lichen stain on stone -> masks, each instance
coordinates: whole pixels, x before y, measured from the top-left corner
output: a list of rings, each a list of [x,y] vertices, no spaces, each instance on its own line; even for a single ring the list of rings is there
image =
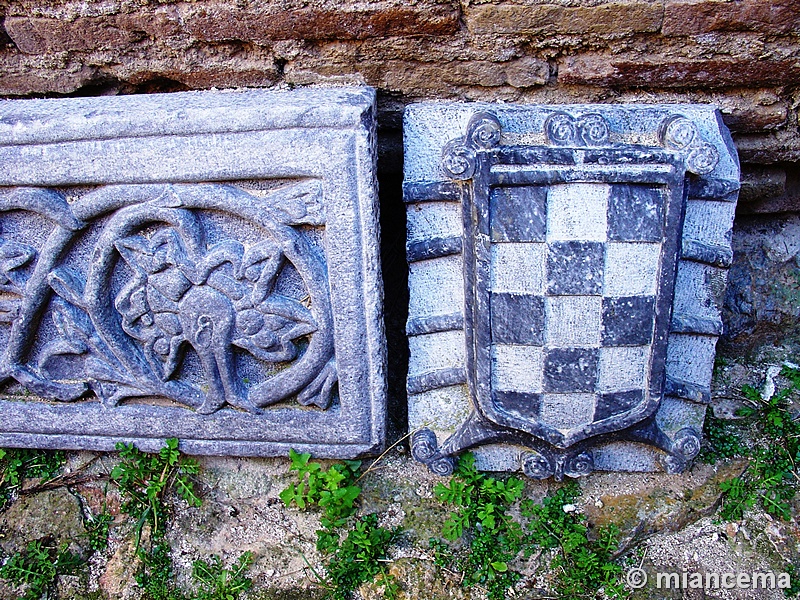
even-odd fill
[[[23,497],[14,502],[0,517],[0,530],[3,534],[0,546],[4,552],[10,554],[22,550],[28,542],[50,536],[60,543],[68,540],[79,539],[81,535],[85,535],[80,505],[77,499],[65,487]]]
[[[583,511],[592,525],[599,526],[614,524],[620,528],[623,539],[638,540],[656,533],[678,531],[715,511],[721,498],[720,482],[741,476],[746,468],[747,460],[735,459],[715,466],[696,464],[691,472],[682,475],[606,474],[598,474],[587,482],[583,489]]]

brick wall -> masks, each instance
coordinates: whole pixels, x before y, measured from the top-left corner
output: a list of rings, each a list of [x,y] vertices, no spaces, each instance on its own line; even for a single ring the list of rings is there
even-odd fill
[[[289,84],[364,82],[382,90],[385,108],[419,98],[450,98],[534,102],[698,101],[719,103],[738,139],[742,160],[753,163],[800,161],[797,109],[800,77],[800,8],[794,0],[525,0],[510,2],[491,0],[386,0],[339,3],[332,0],[199,1],[149,0],[0,0],[5,34],[0,34],[0,95],[13,96],[147,91]]]

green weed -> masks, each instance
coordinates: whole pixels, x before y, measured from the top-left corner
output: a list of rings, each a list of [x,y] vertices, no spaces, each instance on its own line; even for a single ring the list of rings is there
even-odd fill
[[[740,520],[747,509],[759,505],[771,516],[791,520],[791,504],[797,492],[797,485],[800,474],[800,421],[789,412],[790,399],[800,393],[800,370],[784,367],[780,374],[789,381],[789,386],[776,393],[768,400],[763,400],[759,391],[750,386],[744,386],[742,391],[751,405],[740,410],[741,425],[753,433],[753,442],[749,448],[739,447],[736,452],[748,458],[750,462],[746,472],[740,477],[720,483],[723,494],[723,504],[719,514],[726,520]]]
[[[522,515],[528,519],[527,528],[529,532],[527,553],[536,548],[556,551],[549,568],[557,573],[555,588],[559,598],[568,599],[596,598],[598,590],[602,589],[608,598],[627,598],[629,594],[622,581],[623,569],[615,555],[619,540],[619,529],[614,525],[598,528],[590,540],[588,525],[584,517],[576,511],[565,511],[563,507],[573,505],[580,493],[577,483],[572,482],[546,497],[539,506],[529,500],[522,503]]]
[[[731,458],[745,455],[747,450],[742,438],[742,426],[740,422],[717,418],[710,410],[706,415],[704,423],[704,432],[705,440],[698,458],[702,462],[709,464],[715,464],[718,460]]]
[[[23,551],[13,554],[0,569],[0,577],[17,586],[22,586],[25,590],[22,600],[37,600],[45,594],[51,595],[54,589],[59,575],[72,574],[85,563],[82,559],[68,550],[67,544],[57,547],[52,539],[46,539],[31,541]]]
[[[387,529],[378,525],[376,515],[355,516],[357,508],[356,501],[362,490],[355,484],[361,461],[346,461],[333,465],[325,471],[320,463],[310,461],[311,455],[306,453],[300,454],[291,449],[290,454],[291,465],[289,470],[297,472],[298,481],[291,484],[280,493],[280,497],[287,506],[294,504],[301,510],[313,507],[323,510],[320,522],[322,529],[317,531],[317,549],[326,555],[325,568],[327,576],[319,582],[327,589],[326,597],[336,600],[347,600],[361,584],[375,580],[384,587],[384,597],[388,600],[396,599],[399,587],[388,574],[383,561],[390,545],[398,533],[397,529]]]
[[[170,516],[166,496],[174,492],[191,506],[199,506],[200,501],[191,478],[199,472],[199,463],[180,454],[177,439],[169,439],[157,454],[143,453],[132,445],[118,444],[121,461],[111,472],[110,478],[118,486],[123,498],[122,510],[134,519],[137,555],[143,565],[135,577],[145,600],[235,600],[253,584],[246,574],[252,562],[252,555],[245,551],[231,568],[225,568],[218,556],[212,556],[209,561],[199,560],[194,562],[192,576],[199,589],[190,597],[176,587],[170,553],[171,549],[165,535],[167,521]],[[51,537],[30,542],[25,550],[12,555],[0,569],[0,577],[25,589],[23,600],[37,600],[43,597],[53,597],[59,575],[72,574],[85,564],[85,560],[69,551],[67,542],[57,548]],[[0,449],[0,468],[2,472],[0,483],[0,496],[5,503],[25,477],[52,478],[64,463],[64,452]],[[84,523],[88,545],[94,552],[107,549],[109,528],[114,518],[104,509],[100,514],[87,516]],[[144,535],[146,526],[150,537]]]
[[[182,600],[186,596],[175,587],[170,554],[170,547],[165,537],[167,520],[169,513],[165,499],[166,494],[173,490],[191,506],[200,506],[200,500],[195,493],[191,477],[199,472],[198,462],[181,455],[178,449],[178,439],[167,439],[165,445],[157,454],[144,453],[133,446],[121,443],[116,446],[122,460],[111,472],[110,477],[118,485],[124,500],[121,509],[134,519],[137,554],[142,562],[142,567],[135,578],[144,592],[144,597],[149,600]],[[149,525],[149,543],[141,545],[142,535],[145,525]]]
[[[85,536],[89,546],[94,551],[104,551],[108,546],[108,541],[109,529],[114,517],[104,510],[101,513],[96,515],[92,514],[84,519]]]
[[[475,468],[473,454],[467,453],[460,458],[454,475],[448,485],[437,483],[434,490],[437,499],[455,508],[444,523],[442,534],[446,540],[454,541],[464,535],[468,544],[462,552],[454,553],[442,552],[444,546],[433,544],[439,551],[438,561],[440,565],[464,573],[464,584],[468,586],[479,585],[487,589],[490,600],[503,600],[506,590],[520,578],[519,574],[509,568],[508,564],[524,547],[524,537],[521,525],[508,514],[508,508],[521,498],[524,485],[522,481],[513,477],[505,481],[486,476]]]
[[[39,478],[45,480],[52,479],[65,463],[65,455],[63,451],[24,449],[0,449],[0,510],[4,509],[17,491],[23,480],[27,478]]]
[[[544,499],[540,506],[527,499],[520,503],[521,522],[511,517],[510,508],[521,500],[524,485],[521,480],[511,477],[503,481],[476,471],[473,454],[468,453],[461,456],[450,484],[437,484],[434,491],[439,500],[454,508],[443,526],[443,537],[452,542],[462,537],[465,544],[455,551],[440,540],[430,540],[438,565],[463,573],[465,587],[480,586],[486,589],[490,600],[503,600],[508,589],[522,576],[510,568],[510,563],[519,556],[530,557],[537,549],[555,551],[550,567],[557,573],[554,590],[562,599],[594,598],[601,587],[608,598],[626,598],[627,593],[621,580],[622,570],[614,555],[618,542],[619,531],[613,527],[600,529],[593,540],[589,540],[589,529],[583,518],[576,512],[564,512],[563,507],[575,501],[579,494],[578,484],[567,485]]]
[[[164,533],[166,508],[164,497],[167,491],[173,489],[191,506],[200,506],[200,500],[196,495],[190,477],[198,473],[199,467],[197,462],[180,454],[176,438],[166,440],[164,447],[157,453],[151,454],[140,451],[132,444],[119,443],[116,447],[122,460],[111,472],[110,477],[117,484],[125,499],[121,509],[137,520],[137,539],[145,522],[152,526],[151,536],[158,537]]]
[[[252,579],[245,575],[254,560],[250,552],[244,552],[230,569],[224,567],[219,556],[213,554],[210,561],[198,560],[193,563],[192,577],[201,587],[195,596],[196,600],[237,600],[241,594],[252,586]]]

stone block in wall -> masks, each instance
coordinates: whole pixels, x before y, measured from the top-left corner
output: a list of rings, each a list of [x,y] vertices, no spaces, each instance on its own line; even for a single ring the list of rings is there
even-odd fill
[[[579,34],[608,35],[611,31],[615,35],[628,35],[636,33],[655,33],[660,30],[663,19],[663,8],[657,3],[633,1],[635,2],[606,2],[588,6],[562,6],[555,3],[527,4],[472,4],[465,10],[465,22],[469,31],[474,34]]]
[[[661,32],[667,36],[685,36],[721,32],[733,32],[742,31],[775,34],[792,34],[800,25],[800,14],[795,3],[791,0],[742,0],[735,2],[726,2],[718,0],[668,0],[664,6],[664,17]]]
[[[291,447],[330,457],[352,457],[380,450],[385,435],[385,345],[382,322],[382,291],[378,261],[374,134],[375,93],[366,87],[291,91],[211,92],[53,100],[17,100],[0,102],[0,381],[0,445],[111,450],[118,441],[133,442],[145,450],[161,447],[164,438],[178,437],[185,452],[242,455],[286,455]]]
[[[720,312],[731,255],[731,233],[739,186],[739,163],[729,135],[716,109],[697,105],[592,105],[548,106],[424,103],[409,106],[405,115],[405,200],[407,204],[410,307],[407,328],[410,352],[407,386],[413,454],[437,473],[449,473],[459,452],[475,450],[481,468],[492,470],[520,470],[535,478],[583,475],[593,470],[681,471],[698,452],[717,339],[722,332]]]
[[[558,78],[560,83],[572,85],[593,85],[627,89],[634,88],[654,88],[713,89],[740,88],[745,80],[749,86],[771,87],[783,85],[800,77],[800,67],[795,60],[781,58],[765,60],[747,57],[735,59],[715,58],[696,60],[677,58],[668,54],[648,54],[644,60],[641,56],[589,53],[575,56],[569,56],[559,61]]]

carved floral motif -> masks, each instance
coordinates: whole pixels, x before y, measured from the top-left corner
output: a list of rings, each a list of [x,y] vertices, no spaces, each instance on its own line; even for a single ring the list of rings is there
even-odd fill
[[[311,181],[287,186],[259,198],[234,187],[221,185],[151,186],[107,186],[87,195],[72,208],[61,198],[58,204],[61,215],[45,215],[63,226],[55,228],[28,283],[20,270],[38,256],[35,248],[0,238],[0,290],[20,299],[0,301],[0,321],[13,324],[3,378],[12,377],[39,395],[72,402],[92,389],[107,407],[131,397],[164,397],[207,414],[227,405],[256,413],[264,407],[289,398],[325,409],[331,403],[337,379],[326,270],[322,257],[306,240],[297,226],[323,224],[319,183]],[[247,245],[230,237],[208,245],[202,211],[248,219],[265,233],[261,240]],[[61,260],[64,250],[78,237],[87,223],[105,216],[88,265],[79,265]],[[48,336],[32,366],[19,358],[29,354],[38,330],[23,330],[20,321],[35,322],[45,313],[49,298],[51,318],[57,334]],[[264,364],[266,379],[248,388],[239,372],[237,356],[246,355]],[[277,282],[286,270],[295,272],[305,289],[304,298],[280,292]],[[202,384],[181,377],[181,366],[189,349],[196,353],[202,372]],[[13,208],[41,213],[32,203],[12,202]],[[129,275],[116,292],[112,290],[123,268]]]

